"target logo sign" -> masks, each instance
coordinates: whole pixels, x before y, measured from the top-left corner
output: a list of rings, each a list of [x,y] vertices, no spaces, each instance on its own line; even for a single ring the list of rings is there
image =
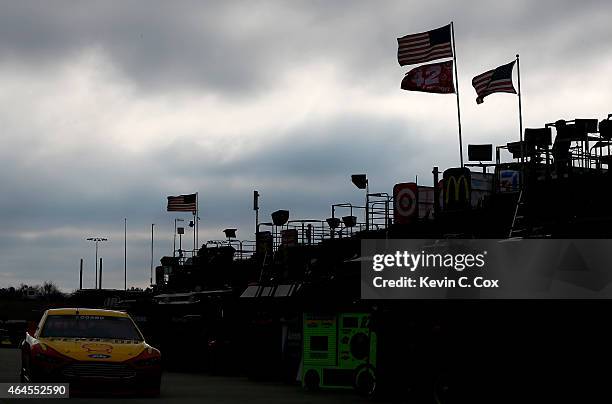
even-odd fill
[[[393,189],[394,203],[394,223],[399,224],[406,224],[412,222],[417,217],[418,213],[417,205],[418,203],[418,188],[416,183],[400,183],[395,185]]]

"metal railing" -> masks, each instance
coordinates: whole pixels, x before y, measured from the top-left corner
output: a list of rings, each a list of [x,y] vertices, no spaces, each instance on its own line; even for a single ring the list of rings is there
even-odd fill
[[[392,222],[390,215],[390,207],[392,207],[392,202],[393,198],[387,193],[375,193],[369,195],[369,224],[375,229],[386,229]],[[375,198],[372,201],[371,198]]]
[[[209,240],[205,243],[207,248],[212,248],[226,246],[232,246],[235,250],[234,259],[247,259],[254,255],[255,251],[256,242],[252,240],[246,240],[228,239],[226,240]]]

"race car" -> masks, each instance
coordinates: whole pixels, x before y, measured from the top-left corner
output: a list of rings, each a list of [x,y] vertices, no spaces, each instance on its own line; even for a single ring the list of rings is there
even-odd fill
[[[49,309],[44,313],[36,330],[28,331],[21,345],[22,361],[21,378],[22,382],[61,382],[70,383],[70,392],[139,393],[151,396],[159,395],[161,380],[161,356],[160,351],[146,343],[139,329],[127,313],[116,311],[96,309],[64,308],[62,309]]]

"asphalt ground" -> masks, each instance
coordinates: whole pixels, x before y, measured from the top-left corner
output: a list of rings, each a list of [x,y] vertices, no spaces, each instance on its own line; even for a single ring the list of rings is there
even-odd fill
[[[68,401],[72,403],[114,403],[123,402],[134,404],[154,402],[163,403],[247,403],[251,404],[262,403],[365,403],[369,401],[360,397],[352,391],[327,391],[309,392],[304,390],[299,386],[268,382],[255,382],[243,377],[227,377],[215,376],[199,373],[188,373],[164,372],[162,377],[161,396],[154,398],[126,397],[88,397],[72,398]],[[20,350],[12,348],[0,348],[0,383],[19,383]],[[0,403],[66,403],[67,399],[0,399]]]

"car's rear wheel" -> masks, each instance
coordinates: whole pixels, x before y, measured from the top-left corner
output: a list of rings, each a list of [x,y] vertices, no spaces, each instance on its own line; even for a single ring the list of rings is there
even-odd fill
[[[306,373],[304,377],[304,385],[307,390],[314,391],[318,390],[320,387],[320,378],[318,372],[313,369],[309,369]]]
[[[374,397],[376,390],[376,375],[374,367],[370,365],[362,365],[356,369],[354,380],[354,387],[359,394],[363,396],[370,397]]]

